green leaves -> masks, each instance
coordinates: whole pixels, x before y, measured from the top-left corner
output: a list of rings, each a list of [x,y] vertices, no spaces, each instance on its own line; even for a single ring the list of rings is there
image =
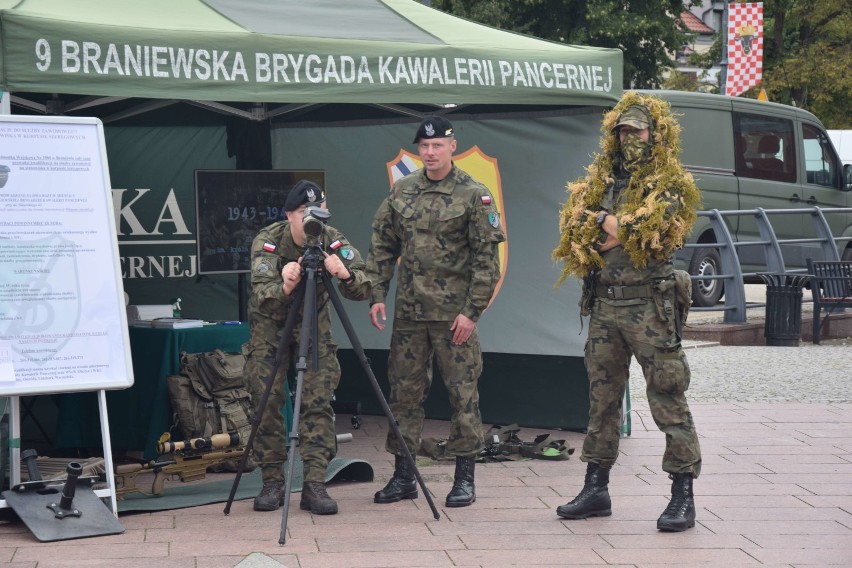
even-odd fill
[[[649,88],[659,86],[664,68],[673,64],[670,54],[677,52],[689,38],[679,30],[675,17],[687,7],[699,4],[697,0],[663,0],[643,2],[624,0],[432,0],[431,5],[446,12],[492,26],[514,31],[565,44],[615,48],[621,49],[624,55],[624,87]]]

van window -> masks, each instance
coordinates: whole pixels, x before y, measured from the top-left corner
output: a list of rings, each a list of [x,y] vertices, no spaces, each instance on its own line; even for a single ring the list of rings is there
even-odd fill
[[[810,125],[803,124],[803,142],[805,158],[807,183],[829,187],[833,187],[837,178],[837,166],[838,160],[825,134],[820,130]]]
[[[736,162],[736,172],[738,176],[776,181],[795,182],[796,178],[795,144],[793,121],[781,118],[734,112],[734,126]]]

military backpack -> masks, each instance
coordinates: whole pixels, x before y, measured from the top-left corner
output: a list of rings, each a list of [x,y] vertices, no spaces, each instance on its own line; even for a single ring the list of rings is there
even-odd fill
[[[240,353],[226,353],[217,349],[211,352],[195,353],[181,352],[180,373],[167,377],[167,385],[174,418],[172,439],[185,439],[210,436],[214,434],[233,432],[239,433],[240,445],[246,445],[251,429],[251,400],[243,379],[244,356]]]

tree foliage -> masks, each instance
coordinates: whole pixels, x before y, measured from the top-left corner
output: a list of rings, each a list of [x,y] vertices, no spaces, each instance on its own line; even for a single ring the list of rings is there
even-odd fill
[[[769,0],[764,3],[764,56],[763,87],[772,101],[795,105],[813,112],[829,129],[852,129],[852,118],[849,111],[852,105],[852,7],[849,0]]]
[[[433,0],[429,3],[440,10],[494,27],[518,32],[561,43],[621,49],[624,55],[624,86],[636,88],[652,88],[660,85],[663,69],[674,64],[670,57],[684,46],[689,38],[680,30],[676,19],[686,6],[699,4],[699,0],[656,0],[652,1],[608,0]]]
[[[677,16],[686,8],[701,3],[697,0],[632,1],[628,0],[430,0],[432,6],[455,15],[496,27],[567,44],[619,48],[624,54],[624,87],[649,88],[663,86],[686,90],[698,89],[694,82],[674,72],[664,81],[663,76],[676,66],[671,57],[691,39],[678,27]],[[765,88],[769,99],[809,110],[819,117],[828,128],[852,128],[852,49],[852,0],[764,0],[764,52],[763,83],[742,96],[756,97],[760,87]],[[720,62],[722,53],[721,33],[707,54],[692,54],[690,62],[706,69]]]

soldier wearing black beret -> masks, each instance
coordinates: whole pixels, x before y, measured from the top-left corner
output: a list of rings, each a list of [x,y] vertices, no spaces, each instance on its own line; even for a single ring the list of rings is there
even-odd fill
[[[476,458],[484,444],[477,383],[482,370],[482,356],[476,324],[494,294],[500,275],[498,244],[506,239],[490,190],[454,164],[452,158],[457,146],[453,125],[444,116],[428,116],[420,124],[413,139],[424,167],[397,181],[375,214],[370,251],[367,260],[367,274],[373,284],[370,315],[373,326],[383,331],[386,319],[385,305],[389,284],[400,261],[388,369],[390,392],[389,404],[409,451],[415,456],[420,446],[424,412],[423,403],[431,385],[433,358],[445,383],[453,412],[446,452],[457,459],[453,486],[445,501],[448,507],[467,507],[475,501],[474,471]],[[389,483],[373,497],[376,503],[389,503],[419,497],[414,475],[395,436],[389,434],[385,448],[395,456],[395,471]]]
[[[306,208],[313,206],[323,207],[326,198],[323,189],[316,183],[300,179],[289,192],[284,205],[286,220],[273,223],[260,231],[252,244],[251,294],[249,303],[250,341],[244,347],[246,362],[244,374],[255,405],[261,400],[266,389],[265,382],[273,370],[281,334],[290,309],[302,310],[304,306],[293,304],[292,294],[303,277],[299,260],[305,255],[307,241],[303,224]],[[317,328],[319,343],[311,348],[318,350],[319,366],[304,373],[299,426],[299,451],[303,461],[304,481],[299,507],[320,515],[338,513],[338,503],[328,495],[325,485],[326,470],[337,451],[331,400],[340,378],[340,369],[332,336],[328,295],[323,284],[317,284]],[[284,354],[261,419],[253,447],[255,459],[261,470],[263,486],[254,501],[254,510],[271,512],[283,504],[285,483],[282,467],[287,457],[286,429],[281,411],[288,395],[287,380],[288,362],[298,356],[301,312],[295,325],[293,336]],[[369,297],[370,283],[363,272],[364,264],[358,252],[339,231],[324,224],[319,244],[325,256],[324,268],[328,274],[337,278],[339,292],[350,300],[365,300]]]

